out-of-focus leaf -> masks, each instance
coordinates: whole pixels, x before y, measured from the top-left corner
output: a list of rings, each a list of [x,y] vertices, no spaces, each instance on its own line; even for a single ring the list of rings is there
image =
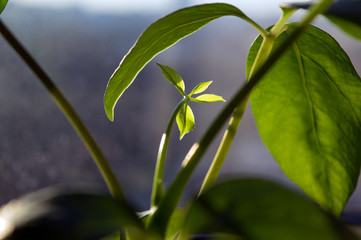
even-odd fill
[[[180,139],[182,139],[184,135],[188,133],[194,129],[195,124],[195,120],[194,115],[192,110],[188,105],[187,103],[183,105],[181,109],[178,113],[176,117],[176,121],[180,132]]]
[[[263,240],[349,240],[356,238],[341,222],[324,212],[313,203],[306,199],[302,196],[278,184],[269,181],[258,179],[239,179],[226,182],[212,187],[198,198],[191,206],[186,216],[184,229],[181,239],[188,239],[188,235],[197,234],[215,233],[220,234],[230,234],[238,236],[242,239]]]
[[[191,98],[191,101],[200,102],[215,102],[220,101],[225,102],[225,100],[220,96],[212,94],[205,94],[201,95],[195,98]]]
[[[0,0],[0,14],[1,14],[7,4],[8,0]]]
[[[174,211],[167,227],[166,235],[165,239],[167,240],[171,240],[176,239],[175,237],[177,236],[182,229],[183,227],[185,216],[185,210],[179,208]]]
[[[34,239],[40,240],[45,239],[60,240],[69,239],[86,240],[99,239],[120,230],[124,227],[133,227],[143,232],[143,225],[131,207],[124,202],[107,196],[90,193],[72,192],[66,192],[53,189],[48,189],[34,193],[18,200],[14,200],[0,209],[0,221],[6,228],[1,228],[0,239],[9,239],[13,240]]]
[[[198,94],[203,92],[208,88],[210,84],[212,84],[213,81],[209,81],[207,82],[203,82],[199,84],[194,88],[193,89],[189,95],[190,96],[195,95],[193,94]]]
[[[356,186],[360,170],[361,152],[360,144],[361,140],[361,80],[345,52],[331,36],[316,27],[310,26],[305,31],[295,42],[292,48],[283,55],[271,70],[255,88],[251,96],[252,107],[261,138],[287,176],[325,209],[338,216],[341,212]],[[247,69],[248,75],[262,41],[260,36],[251,47],[247,62]],[[283,33],[275,42],[275,48],[282,42],[287,33]]]
[[[124,57],[119,66],[113,74],[108,83],[104,98],[104,104],[106,113],[109,119],[113,121],[114,109],[116,103],[122,94],[129,86],[133,81],[141,69],[152,59],[159,53],[171,46],[183,38],[193,33],[205,25],[214,20],[223,16],[236,16],[242,18],[246,18],[242,11],[231,5],[219,3],[194,6],[182,9],[172,13],[162,18],[155,22],[146,29],[126,56]]]
[[[361,0],[337,0],[333,4],[324,15],[332,22],[339,27],[344,31],[350,35],[360,40],[361,40]],[[312,4],[312,2],[308,2],[304,3],[290,3],[282,4],[281,7],[286,8],[299,8],[308,9]]]
[[[169,82],[174,85],[183,96],[186,96],[185,89],[185,85],[183,80],[179,74],[173,69],[167,66],[162,65],[157,63],[157,65],[161,68],[164,75]]]

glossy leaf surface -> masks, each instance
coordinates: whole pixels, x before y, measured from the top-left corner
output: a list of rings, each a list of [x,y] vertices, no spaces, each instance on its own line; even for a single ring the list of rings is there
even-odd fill
[[[192,109],[187,105],[189,104],[184,104],[180,111],[178,113],[176,117],[176,121],[180,132],[180,139],[182,139],[184,135],[188,133],[194,129],[195,124],[195,120],[194,115]]]
[[[361,0],[339,0],[334,2],[334,3],[330,8],[324,15],[332,22],[343,30],[347,33],[356,38],[361,40]],[[308,2],[306,3],[288,3],[281,6],[288,8],[301,8],[308,9],[312,4]]]
[[[113,74],[108,83],[104,98],[104,104],[106,113],[109,119],[113,121],[113,113],[116,102],[133,81],[141,69],[152,59],[159,53],[171,46],[183,38],[193,33],[208,23],[220,17],[232,15],[242,18],[246,17],[239,9],[231,5],[225,4],[218,3],[214,4],[208,4],[195,6],[179,10],[168,15],[155,22],[146,29],[125,57],[124,57],[119,66]]]
[[[313,203],[296,193],[280,185],[265,180],[255,179],[242,179],[225,182],[212,187],[198,198],[191,206],[186,217],[184,230],[185,232],[181,239],[187,239],[188,235],[195,234],[216,233],[220,235],[225,234],[231,234],[242,237],[241,239],[264,240],[340,240],[357,239],[343,225],[342,223],[325,213]]]
[[[0,239],[10,239],[14,240],[21,239],[51,239],[58,240],[71,239],[86,240],[99,239],[120,230],[126,226],[131,226],[137,229],[142,229],[143,226],[134,211],[125,203],[107,196],[90,193],[84,193],[66,192],[50,189],[32,193],[31,195],[9,203],[0,209],[0,222],[8,227],[0,229]]]
[[[8,0],[0,0],[0,14],[1,14],[7,4]]]
[[[261,138],[287,176],[326,210],[339,215],[356,186],[360,170],[361,152],[361,80],[352,65],[347,55],[333,38],[322,30],[310,26],[278,62],[253,91],[251,98],[252,107]],[[249,53],[247,65],[248,74],[262,40],[259,36],[252,46]],[[287,33],[283,33],[276,41],[275,45],[278,46]]]

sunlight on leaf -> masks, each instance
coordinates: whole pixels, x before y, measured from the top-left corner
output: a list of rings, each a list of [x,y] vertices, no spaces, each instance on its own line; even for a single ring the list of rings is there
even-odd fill
[[[186,104],[184,104],[180,111],[179,111],[177,115],[176,120],[180,133],[180,139],[182,139],[184,135],[188,133],[194,129],[195,124],[195,120],[194,115],[192,109],[188,106],[187,102]]]
[[[258,179],[238,179],[219,184],[211,188],[199,197],[191,206],[186,216],[184,231],[180,239],[182,240],[187,239],[190,234],[199,234],[216,233],[222,236],[221,234],[231,234],[245,239],[260,240],[349,240],[356,238],[342,223],[324,212],[316,205],[297,193],[294,192],[281,185],[269,181]]]
[[[0,0],[0,14],[1,14],[7,4],[8,0]]]
[[[361,80],[345,52],[331,36],[316,27],[309,26],[294,44],[292,48],[277,62],[273,68],[256,87],[251,96],[251,104],[261,138],[287,176],[326,210],[338,216],[342,211],[346,203],[356,186],[360,170],[361,148],[359,144],[361,140]],[[252,44],[247,61],[247,70],[248,74],[262,41],[261,36]],[[285,32],[275,41],[276,48],[286,36]]]
[[[174,70],[171,68],[167,66],[162,65],[157,63],[157,65],[161,68],[164,75],[169,82],[174,85],[183,96],[186,96],[185,92],[185,85],[183,80],[179,74]]]
[[[219,3],[207,4],[185,8],[172,13],[164,17],[155,22],[146,29],[128,53],[123,59],[118,67],[111,77],[108,83],[104,98],[104,105],[106,113],[109,119],[113,121],[114,115],[114,108],[118,100],[123,93],[130,85],[134,80],[137,75],[145,65],[159,53],[173,45],[180,40],[196,31],[210,22],[223,16],[236,16],[242,18],[246,18],[242,11],[231,5]]]
[[[211,85],[213,81],[209,81],[207,82],[203,82],[199,84],[194,88],[193,89],[189,95],[189,97],[195,94],[198,94],[204,92],[210,85],[210,83]]]
[[[195,98],[191,98],[191,101],[200,102],[215,102],[220,101],[225,102],[225,100],[220,96],[212,94],[205,94],[201,95]]]

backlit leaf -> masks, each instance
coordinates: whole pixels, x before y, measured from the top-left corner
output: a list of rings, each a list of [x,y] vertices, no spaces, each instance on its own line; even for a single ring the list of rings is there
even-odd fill
[[[302,196],[280,185],[265,180],[257,179],[240,179],[226,182],[212,187],[198,198],[191,206],[186,216],[184,231],[180,240],[188,239],[188,235],[197,234],[217,233],[220,239],[224,239],[222,234],[229,234],[239,237],[231,239],[274,240],[350,240],[356,238],[342,223],[324,212],[317,206]]]
[[[360,170],[361,152],[361,80],[345,52],[331,36],[316,27],[310,26],[298,39],[290,50],[277,62],[273,68],[256,87],[251,96],[252,107],[261,138],[287,176],[325,209],[339,216],[346,203],[356,186]],[[248,74],[262,40],[260,36],[251,47],[247,62],[247,70]],[[277,47],[286,35],[284,32],[275,42]]]
[[[247,18],[239,9],[231,5],[219,3],[207,4],[185,8],[172,13],[162,18],[155,22],[146,29],[125,57],[124,57],[119,66],[113,74],[108,83],[104,98],[104,104],[106,113],[109,119],[113,121],[114,109],[116,103],[125,90],[130,86],[141,69],[152,59],[159,53],[171,46],[183,38],[193,33],[208,23],[222,16],[236,16],[242,18]]]
[[[212,84],[213,81],[209,81],[207,82],[203,82],[199,84],[194,88],[193,89],[189,95],[190,96],[195,95],[193,94],[198,94],[203,92],[208,88],[210,84]]]
[[[185,92],[185,85],[183,80],[179,74],[174,70],[171,68],[170,67],[159,64],[157,64],[162,70],[163,73],[167,80],[177,88],[180,93],[184,96],[186,96]]]
[[[184,104],[180,111],[178,113],[176,117],[176,121],[180,132],[180,139],[182,139],[184,135],[188,133],[194,129],[195,123],[194,115],[192,109],[188,106],[187,102],[186,104]]]
[[[225,102],[225,100],[220,96],[212,94],[205,94],[201,95],[195,98],[191,98],[191,101],[200,102],[215,102],[220,101]]]

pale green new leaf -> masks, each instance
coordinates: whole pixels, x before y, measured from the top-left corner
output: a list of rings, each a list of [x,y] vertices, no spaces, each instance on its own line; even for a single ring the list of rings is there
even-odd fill
[[[248,18],[239,9],[231,5],[219,3],[207,4],[185,8],[172,13],[160,19],[149,26],[138,39],[137,41],[121,62],[119,66],[113,74],[108,83],[104,98],[104,104],[106,113],[109,119],[113,121],[115,104],[123,93],[131,84],[141,69],[152,59],[159,53],[163,51],[185,37],[193,33],[208,23],[222,16],[236,16],[244,19]]]
[[[157,65],[161,68],[164,75],[169,82],[174,85],[183,96],[187,96],[185,92],[185,85],[183,80],[179,74],[173,69],[167,66],[162,65],[157,63]]]
[[[186,216],[184,230],[179,240],[189,239],[188,235],[205,234],[215,234],[221,239],[227,239],[226,233],[234,237],[230,239],[274,240],[352,240],[357,239],[342,223],[324,212],[312,202],[297,193],[290,190],[285,187],[275,183],[259,179],[238,179],[216,185],[197,198],[188,211]]]
[[[211,85],[213,81],[209,81],[207,82],[203,82],[199,84],[195,87],[193,89],[189,95],[189,97],[195,94],[198,94],[204,92],[210,85],[210,83]]]
[[[195,98],[191,98],[191,101],[198,102],[215,102],[220,101],[225,102],[225,101],[221,96],[213,94],[205,94],[201,95]]]
[[[176,117],[176,121],[180,132],[180,139],[182,139],[184,135],[188,133],[194,129],[195,124],[195,120],[194,115],[192,109],[188,106],[187,102],[186,104],[184,104],[180,111],[178,113]]]
[[[272,69],[256,87],[251,96],[252,107],[261,138],[287,176],[325,209],[339,216],[356,186],[360,170],[361,148],[361,80],[345,52],[331,36],[316,27],[309,26],[288,51],[279,60]],[[251,47],[247,62],[247,70],[248,74],[262,41],[260,36]],[[283,33],[275,42],[276,48],[287,34]]]
[[[7,4],[8,0],[0,0],[0,14],[1,14]]]

